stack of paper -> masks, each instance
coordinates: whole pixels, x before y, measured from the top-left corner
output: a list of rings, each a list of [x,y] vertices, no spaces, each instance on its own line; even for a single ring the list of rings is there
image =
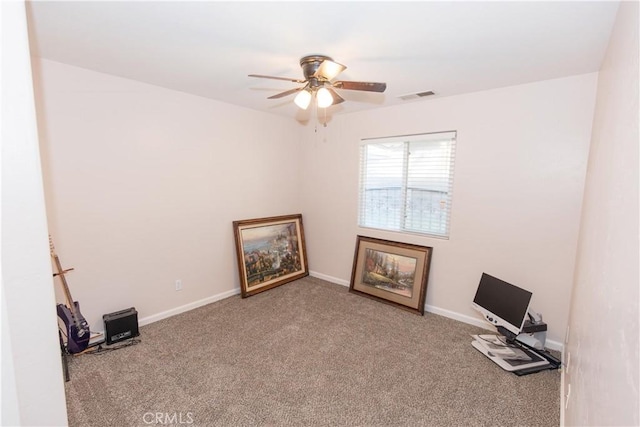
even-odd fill
[[[510,346],[497,335],[472,335],[475,341],[479,343],[482,347],[486,349],[490,356],[498,357],[503,359],[520,360],[533,360],[527,354],[518,348]]]

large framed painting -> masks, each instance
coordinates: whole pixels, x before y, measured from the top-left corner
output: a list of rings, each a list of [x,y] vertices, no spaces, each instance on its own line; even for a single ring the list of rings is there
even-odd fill
[[[308,269],[305,244],[302,218],[301,214],[234,221],[233,225],[235,237],[242,299],[292,281],[308,275]]]
[[[433,248],[361,236],[357,236],[357,240],[349,291],[368,297],[423,315],[431,259]]]

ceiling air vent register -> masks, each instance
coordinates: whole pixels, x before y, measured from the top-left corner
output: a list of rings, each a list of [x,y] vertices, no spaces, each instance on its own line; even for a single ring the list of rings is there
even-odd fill
[[[431,96],[436,94],[432,91],[423,91],[425,92],[421,92],[400,96],[399,98],[406,101],[409,100],[413,100],[421,98]]]

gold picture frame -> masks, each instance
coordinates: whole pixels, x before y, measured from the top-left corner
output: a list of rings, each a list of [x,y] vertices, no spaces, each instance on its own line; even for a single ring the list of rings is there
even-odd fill
[[[302,218],[301,214],[233,221],[242,298],[250,296],[298,279],[308,275],[308,269]]]

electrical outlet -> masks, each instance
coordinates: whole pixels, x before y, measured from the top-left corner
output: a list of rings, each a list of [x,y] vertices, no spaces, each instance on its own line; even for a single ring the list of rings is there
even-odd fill
[[[182,290],[182,281],[179,279],[178,278],[175,282],[175,290],[178,291]]]

